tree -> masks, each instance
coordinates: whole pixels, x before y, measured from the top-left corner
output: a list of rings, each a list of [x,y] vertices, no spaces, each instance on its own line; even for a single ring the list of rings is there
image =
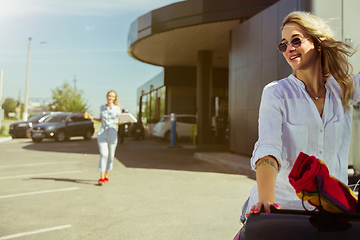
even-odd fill
[[[2,109],[4,109],[4,114],[7,118],[9,112],[15,112],[15,111],[17,107],[18,102],[13,99],[14,98],[6,98],[2,106]]]
[[[81,91],[74,89],[65,81],[63,85],[60,87],[56,87],[56,89],[52,90],[52,98],[54,102],[48,105],[51,111],[73,112],[84,112],[88,109],[87,104],[83,98],[82,97],[82,91]]]

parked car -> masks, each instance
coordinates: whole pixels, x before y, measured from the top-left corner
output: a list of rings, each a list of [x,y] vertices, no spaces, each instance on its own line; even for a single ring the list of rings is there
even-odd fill
[[[191,135],[191,130],[192,126],[196,126],[197,121],[196,119],[196,115],[177,114],[176,119],[176,138],[190,137]],[[153,131],[153,135],[159,137],[163,138],[168,141],[172,140],[171,139],[171,124],[170,115],[164,115],[160,121],[154,126]]]
[[[55,112],[43,112],[43,113],[36,115],[30,118],[26,121],[23,121],[12,123],[9,128],[9,135],[11,135],[13,139],[14,138],[24,137],[29,138],[30,136],[30,132],[29,130],[35,125],[42,122],[48,117],[54,114],[58,114]]]
[[[145,137],[145,129],[142,123],[138,121],[138,122],[133,123],[130,125],[129,134],[130,136],[134,137],[135,140],[144,139]]]
[[[31,137],[34,142],[41,142],[45,138],[50,138],[60,142],[71,139],[69,137],[83,136],[85,140],[90,140],[94,132],[94,127],[93,122],[89,119],[85,119],[82,113],[62,113],[51,116],[44,121],[31,128]]]

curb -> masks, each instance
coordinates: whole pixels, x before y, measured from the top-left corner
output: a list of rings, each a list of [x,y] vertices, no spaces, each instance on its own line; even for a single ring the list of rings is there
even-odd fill
[[[195,158],[215,164],[227,167],[235,170],[240,174],[245,175],[252,179],[256,179],[256,172],[251,169],[250,164],[250,158],[248,157],[238,155],[229,153],[219,152],[197,152],[194,156]]]
[[[0,143],[3,142],[8,141],[12,139],[12,137],[0,137]]]

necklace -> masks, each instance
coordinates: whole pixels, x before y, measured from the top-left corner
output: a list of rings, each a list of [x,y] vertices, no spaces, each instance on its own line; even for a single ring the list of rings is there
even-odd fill
[[[316,96],[311,96],[313,95],[308,92],[309,96],[315,100],[315,101],[319,99],[321,97],[319,96],[323,94],[322,93],[318,93],[320,94]],[[324,88],[325,88],[325,87],[324,86]]]

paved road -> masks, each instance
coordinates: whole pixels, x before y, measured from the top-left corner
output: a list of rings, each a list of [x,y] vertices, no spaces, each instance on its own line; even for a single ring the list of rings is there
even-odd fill
[[[0,240],[12,237],[22,239],[129,239],[154,240],[171,239],[175,240],[220,239],[232,239],[240,226],[239,219],[240,209],[255,181],[235,173],[230,170],[193,158],[195,149],[167,148],[167,143],[154,139],[139,141],[128,139],[117,148],[114,169],[109,176],[110,182],[102,186],[96,186],[99,175],[97,171],[99,157],[96,139],[85,141],[78,138],[62,143],[47,141],[35,145],[30,139],[16,139],[0,143]]]

